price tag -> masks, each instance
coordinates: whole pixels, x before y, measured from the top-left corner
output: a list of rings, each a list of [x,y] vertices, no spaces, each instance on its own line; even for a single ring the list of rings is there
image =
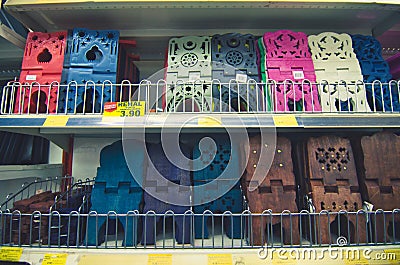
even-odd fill
[[[42,264],[43,265],[65,265],[66,263],[68,254],[64,253],[49,253],[45,254]]]
[[[201,126],[206,126],[204,127],[213,126],[219,126],[221,125],[221,121],[222,120],[211,117],[202,117],[198,118],[198,125]]]
[[[208,257],[208,265],[232,265],[232,255],[230,254],[209,254]]]
[[[303,71],[294,71],[292,72],[293,74],[293,78],[296,80],[300,79],[304,79],[305,78],[304,73]]]
[[[199,80],[201,79],[201,75],[200,72],[190,72],[189,75],[189,81],[192,82],[196,82],[194,81]]]
[[[246,83],[247,81],[247,75],[245,74],[237,73],[236,76],[236,81],[242,83]]]
[[[23,249],[22,248],[14,247],[1,247],[0,250],[0,260],[3,261],[19,261],[22,254]]]
[[[145,112],[145,101],[132,101],[130,102],[111,102],[105,103],[103,116],[116,117],[131,117],[144,116]]]
[[[148,256],[148,260],[147,264],[150,265],[172,265],[172,254],[149,254]]]
[[[66,125],[68,121],[69,117],[65,115],[53,115],[55,116],[51,116],[47,117],[43,125],[45,127],[62,127],[66,126]]]
[[[36,81],[37,77],[36,75],[26,75],[26,80],[29,81]]]
[[[298,124],[295,116],[293,115],[281,115],[279,116],[273,116],[273,118],[275,126],[280,127],[298,127]]]

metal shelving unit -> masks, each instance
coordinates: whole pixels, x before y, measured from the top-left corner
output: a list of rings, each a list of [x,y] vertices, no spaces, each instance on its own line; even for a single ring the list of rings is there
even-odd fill
[[[293,1],[209,1],[134,1],[130,0],[120,1],[43,1],[9,0],[5,5],[6,9],[31,29],[36,30],[55,30],[71,28],[77,25],[83,25],[100,29],[107,28],[115,28],[120,30],[122,35],[129,36],[165,36],[194,34],[196,35],[220,33],[226,30],[227,25],[232,29],[254,34],[261,34],[266,30],[283,28],[300,29],[308,31],[324,30],[347,31],[356,31],[360,33],[373,31],[378,34],[388,29],[398,18],[399,7],[398,2],[393,0],[389,1]],[[103,19],[98,19],[100,12]]]
[[[168,44],[169,36],[208,35],[227,33],[233,31],[246,34],[260,35],[267,31],[272,31],[284,28],[301,31],[311,34],[327,31],[380,35],[399,21],[400,5],[396,0],[376,1],[365,0],[341,1],[280,0],[270,1],[224,1],[155,1],[151,0],[139,1],[130,0],[116,1],[86,1],[82,0],[68,1],[46,1],[8,0],[4,6],[6,10],[24,24],[28,28],[35,31],[51,31],[64,30],[80,26],[99,29],[116,29],[120,30],[121,37],[134,37],[137,43],[137,53],[141,55],[141,59],[138,63],[142,76],[146,77],[163,68],[164,50]]]
[[[233,31],[260,35],[265,31],[286,28],[315,34],[324,31],[335,31],[379,35],[400,21],[400,3],[396,0],[312,1],[308,0],[234,1],[156,1],[148,0],[94,1],[73,0],[66,1],[48,0],[31,1],[27,0],[8,0],[4,5],[5,9],[28,28],[35,31],[52,31],[63,30],[79,26],[100,29],[112,28],[120,30],[122,37],[131,37],[137,40],[138,52],[142,55],[140,64],[146,67],[146,74],[152,74],[151,70],[157,71],[163,65],[164,49],[170,36],[191,35],[209,35]],[[158,132],[163,128],[178,128],[190,117],[196,116],[183,128],[183,132],[220,132],[225,127],[234,128],[244,126],[250,130],[262,127],[269,128],[276,127],[278,132],[306,132],[310,130],[327,131],[346,130],[375,132],[385,129],[400,131],[400,113],[242,113],[175,113],[169,114],[160,112],[138,117],[127,126],[131,129],[139,131],[145,129],[151,132]],[[122,264],[126,263],[161,264],[292,264],[294,260],[270,259],[259,259],[257,248],[243,249],[159,249],[151,248],[151,252],[145,249],[128,249],[44,248],[24,247],[18,259],[29,261],[33,264],[41,264],[46,254],[51,254],[49,259],[65,259],[62,264]],[[97,114],[54,115],[38,114],[13,115],[9,113],[0,117],[0,130],[44,136],[66,150],[70,148],[70,137],[101,137],[118,138],[127,124],[123,118],[107,117]],[[372,260],[359,260],[365,264],[385,264],[388,262],[377,259],[377,253],[396,253],[397,257],[392,264],[398,264],[400,256],[399,245],[356,246],[350,247],[370,251]],[[321,260],[328,264],[356,264],[347,258],[340,260],[327,257]],[[310,264],[320,260],[305,260],[297,260],[297,264]],[[297,247],[287,247],[288,251],[304,249]],[[325,250],[321,247],[313,249],[319,254]],[[167,119],[168,115],[174,115],[174,119]]]
[[[133,95],[130,100],[139,100],[145,102],[145,111],[144,116],[132,117],[116,117],[104,116],[90,107],[92,103],[84,101],[85,109],[78,112],[78,108],[58,113],[49,113],[49,110],[30,109],[28,110],[16,109],[17,104],[13,96],[16,91],[30,91],[30,86],[21,86],[17,83],[12,83],[4,87],[0,111],[2,115],[0,121],[0,128],[6,131],[29,134],[40,135],[54,142],[64,149],[68,151],[70,137],[104,137],[118,138],[126,128],[131,132],[159,132],[166,129],[180,129],[186,133],[213,132],[223,132],[224,128],[235,129],[246,128],[251,131],[260,128],[275,128],[278,132],[282,131],[303,132],[307,130],[349,130],[361,132],[367,129],[371,132],[386,129],[398,131],[400,127],[400,113],[391,107],[385,111],[357,112],[343,110],[330,112],[306,111],[298,111],[276,112],[265,109],[263,105],[268,101],[267,97],[259,99],[261,105],[255,106],[257,110],[253,111],[248,110],[238,112],[234,111],[233,106],[229,103],[228,110],[202,110],[198,112],[192,112],[164,111],[158,107],[159,101],[147,91],[154,88],[158,91],[163,91],[163,82],[159,81],[155,84],[145,80],[138,84],[129,84],[129,93]],[[393,100],[397,99],[400,88],[400,82],[392,82],[392,88],[396,93],[392,95]],[[68,90],[76,89],[76,85],[69,85],[60,85],[59,90],[66,86]],[[118,84],[111,84],[112,89],[121,89],[126,85]],[[203,94],[203,100],[223,100],[221,99],[206,99]],[[101,101],[100,105],[104,106],[107,102]],[[266,84],[256,84],[261,88]],[[64,104],[57,100],[56,105]],[[17,106],[23,106],[22,101]]]

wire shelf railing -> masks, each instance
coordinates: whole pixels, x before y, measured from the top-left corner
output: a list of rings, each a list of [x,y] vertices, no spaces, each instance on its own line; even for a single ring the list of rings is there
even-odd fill
[[[264,246],[273,247],[310,247],[333,246],[358,246],[391,245],[400,243],[399,223],[400,219],[400,210],[395,208],[392,212],[379,210],[366,212],[362,210],[355,212],[329,212],[311,213],[307,211],[296,213],[285,211],[281,213],[277,213],[267,210],[262,213],[252,213],[246,210],[241,213],[213,213],[207,210],[202,214],[196,214],[190,210],[182,214],[176,214],[171,211],[162,214],[153,212],[141,213],[137,210],[122,214],[114,212],[102,213],[91,212],[84,214],[75,211],[65,214],[54,211],[47,213],[34,212],[29,214],[22,213],[18,211],[0,211],[1,231],[0,246],[60,247],[69,248],[170,248],[174,249],[181,248],[203,248],[207,249],[248,248]],[[240,227],[234,227],[240,230],[240,237],[232,238],[227,236],[227,229],[233,229],[233,218],[240,219]],[[209,232],[208,236],[204,235],[204,230],[199,230],[196,223],[196,219],[201,220],[201,226],[207,225]],[[147,229],[154,229],[154,238],[146,238]],[[382,231],[390,231],[382,237],[378,233],[380,224],[384,226]],[[329,240],[325,242],[321,240],[321,233],[329,233]],[[321,230],[324,222],[330,222],[328,231]],[[161,220],[152,223],[151,228],[147,221],[152,218]],[[97,227],[101,219],[106,220],[103,227]],[[366,229],[367,233],[361,237],[359,231]],[[205,215],[210,221],[204,224]],[[283,224],[288,221],[290,230]],[[344,242],[338,243],[339,238],[344,238]],[[349,220],[359,220],[356,224]],[[385,226],[387,220],[389,220],[389,226]],[[178,229],[184,233],[177,233]]]
[[[48,191],[55,192],[61,192],[63,185],[73,184],[74,178],[70,176],[65,177],[51,177],[44,179],[39,179],[41,178],[36,179],[32,182],[28,183],[28,182],[23,183],[21,187],[17,192],[6,195],[5,199],[0,205],[0,210],[4,210],[12,208],[14,202],[21,200],[26,199],[40,192],[44,192]]]
[[[250,79],[245,83],[232,80],[228,83],[222,83],[218,80],[207,81],[199,80],[188,82],[179,80],[173,84],[167,84],[163,79],[156,82],[144,80],[137,85],[125,80],[119,84],[115,84],[108,81],[101,83],[96,83],[89,81],[84,84],[73,82],[66,84],[60,84],[56,82],[46,85],[35,83],[29,84],[23,84],[16,82],[10,82],[3,88],[0,109],[1,114],[10,115],[33,114],[103,114],[106,103],[113,102],[145,101],[145,113],[171,112],[240,113],[363,113],[398,113],[400,109],[400,81],[393,80],[387,83],[383,83],[378,80],[371,83],[360,81],[350,83],[344,81],[333,83],[324,82],[316,83],[305,80],[298,82],[287,80],[280,82],[269,80],[265,83],[260,83]],[[315,98],[313,90],[317,90],[319,97]]]

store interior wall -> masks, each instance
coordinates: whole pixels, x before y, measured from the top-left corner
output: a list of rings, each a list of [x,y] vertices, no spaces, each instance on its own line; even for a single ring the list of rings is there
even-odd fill
[[[74,140],[73,168],[72,174],[75,180],[82,179],[91,178],[95,177],[97,172],[97,168],[100,164],[100,153],[103,147],[112,143],[118,140],[113,138],[86,138],[76,137]]]
[[[49,159],[49,164],[61,164],[62,162],[62,158],[63,152],[62,148],[61,148],[52,142],[50,142]]]
[[[7,132],[0,132],[0,167],[5,166],[10,170],[14,164],[17,169],[21,165],[30,165],[45,164],[49,163],[49,142],[48,140],[38,136],[27,135]],[[0,204],[5,201],[7,195],[19,191],[23,183],[29,183],[35,180],[35,177],[15,178],[10,171],[4,171],[8,173],[0,172]],[[39,174],[37,177],[41,177]]]
[[[32,182],[36,179],[33,177],[30,178],[14,179],[1,180],[0,183],[0,204],[1,204],[6,201],[6,196],[11,193],[14,193],[20,190],[23,184],[25,183],[27,184]]]

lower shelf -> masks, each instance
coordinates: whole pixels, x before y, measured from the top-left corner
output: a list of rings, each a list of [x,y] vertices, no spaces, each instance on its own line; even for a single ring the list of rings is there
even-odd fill
[[[236,249],[214,250],[210,249],[182,250],[177,249],[163,250],[117,249],[110,250],[100,249],[77,249],[45,248],[40,249],[34,248],[26,248],[0,249],[4,253],[10,253],[14,252],[13,261],[28,262],[33,265],[48,264],[89,265],[141,264],[160,265],[180,264],[207,265],[235,265],[282,264],[333,264],[337,265],[346,264],[400,264],[400,246],[369,246],[367,247],[342,247],[320,248],[304,248],[266,249]],[[0,264],[6,264],[0,260]]]
[[[24,214],[17,210],[0,212],[0,246],[36,247],[40,248],[55,247],[78,249],[234,249],[253,249],[262,247],[275,248],[329,247],[346,246],[350,247],[379,246],[400,246],[399,208],[389,212],[380,210],[369,212],[361,210],[357,212],[334,212],[322,211],[318,213],[309,213],[305,211],[298,213],[291,213],[287,211],[280,213],[274,213],[267,211],[260,213],[251,213],[247,210],[241,213],[213,213],[208,210],[203,213],[195,213],[190,210],[180,214],[170,211],[163,213],[131,211],[126,214],[117,214],[111,211],[106,214],[98,214],[93,211],[82,214],[75,210],[64,214],[58,211],[65,212],[69,209],[56,208],[49,214],[36,211],[31,214]],[[65,205],[66,201],[60,201],[60,206]],[[86,211],[85,207],[80,207],[81,211]]]

